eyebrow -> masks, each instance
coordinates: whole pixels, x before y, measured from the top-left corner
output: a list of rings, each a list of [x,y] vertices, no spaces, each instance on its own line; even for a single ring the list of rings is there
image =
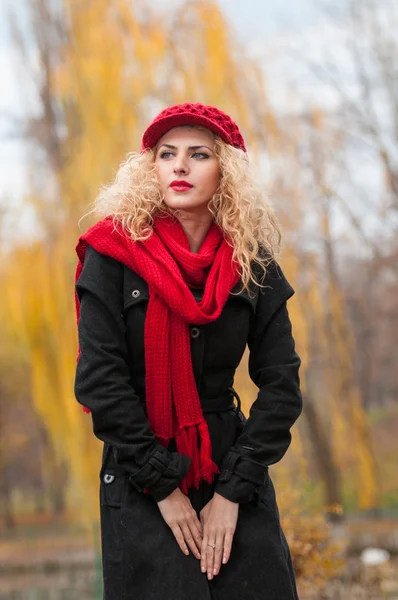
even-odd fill
[[[213,150],[209,147],[205,145],[197,145],[195,146],[190,146],[189,145],[188,150],[196,150],[200,148],[206,148],[213,152]],[[176,146],[168,144],[162,144],[159,148],[159,149],[163,147],[163,146],[168,148],[176,150],[177,148]]]

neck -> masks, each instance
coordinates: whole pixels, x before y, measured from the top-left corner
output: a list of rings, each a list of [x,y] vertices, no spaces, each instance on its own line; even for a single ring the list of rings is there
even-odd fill
[[[213,221],[213,216],[210,212],[204,216],[199,216],[180,212],[180,214],[176,215],[182,226],[187,236],[190,246],[191,251],[194,253],[198,253],[201,246]]]

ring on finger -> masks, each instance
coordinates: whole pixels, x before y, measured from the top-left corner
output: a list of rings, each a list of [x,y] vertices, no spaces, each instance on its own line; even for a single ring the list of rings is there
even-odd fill
[[[208,543],[207,545],[213,548],[214,549],[216,549],[216,545],[214,544]]]

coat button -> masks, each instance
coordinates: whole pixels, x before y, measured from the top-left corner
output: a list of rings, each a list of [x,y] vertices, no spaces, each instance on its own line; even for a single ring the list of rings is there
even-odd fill
[[[137,289],[132,291],[132,297],[134,298],[138,298],[140,295],[140,290]]]
[[[199,328],[195,327],[192,327],[191,330],[191,337],[194,338],[198,338],[200,334],[200,332]]]
[[[109,484],[113,482],[115,478],[115,476],[110,474],[105,474],[103,478],[104,483]]]

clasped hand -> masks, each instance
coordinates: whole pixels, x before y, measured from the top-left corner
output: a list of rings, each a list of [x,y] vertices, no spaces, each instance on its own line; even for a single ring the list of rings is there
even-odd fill
[[[230,501],[219,494],[215,493],[213,497],[204,507],[200,513],[200,521],[188,497],[177,487],[169,496],[158,503],[160,511],[165,521],[172,531],[181,550],[188,556],[190,549],[196,558],[200,560],[202,573],[206,573],[209,580],[219,573],[221,563],[226,564],[229,560],[238,517],[239,504]]]

